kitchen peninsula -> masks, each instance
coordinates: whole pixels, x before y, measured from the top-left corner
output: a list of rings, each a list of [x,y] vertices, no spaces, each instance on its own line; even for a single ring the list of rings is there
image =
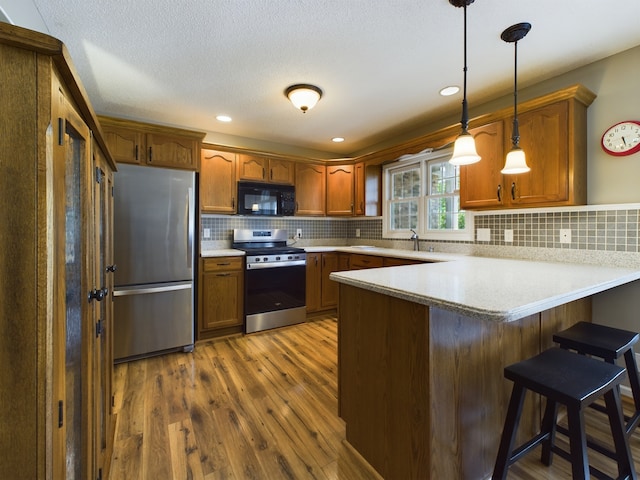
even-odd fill
[[[485,479],[491,475],[512,384],[503,378],[504,366],[532,356],[552,345],[552,334],[581,320],[591,320],[591,295],[640,279],[640,270],[583,265],[472,257],[462,257],[448,262],[333,273],[330,277],[340,283],[339,308],[339,414],[346,424],[346,440],[386,479]],[[540,402],[529,398],[525,404],[520,430],[521,441],[537,428],[541,417]]]

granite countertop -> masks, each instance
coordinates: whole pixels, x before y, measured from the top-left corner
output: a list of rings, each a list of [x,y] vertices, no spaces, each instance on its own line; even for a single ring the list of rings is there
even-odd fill
[[[201,257],[219,257],[240,256],[244,256],[245,252],[241,250],[233,249],[212,249],[202,250],[200,254]]]
[[[331,273],[330,278],[338,282],[422,304],[454,311],[469,317],[493,321],[512,321],[640,279],[640,270],[579,264],[559,263],[450,255],[451,260],[417,265],[337,272]]]

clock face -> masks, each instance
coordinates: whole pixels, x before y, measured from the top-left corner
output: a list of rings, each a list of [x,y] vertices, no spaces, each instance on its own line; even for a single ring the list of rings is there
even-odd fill
[[[624,121],[612,126],[604,132],[601,142],[602,148],[609,154],[616,156],[630,155],[640,151],[640,121]]]

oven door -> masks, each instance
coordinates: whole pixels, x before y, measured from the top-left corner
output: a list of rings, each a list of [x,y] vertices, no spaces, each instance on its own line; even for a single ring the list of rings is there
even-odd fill
[[[245,272],[245,312],[247,316],[261,313],[305,307],[306,299],[306,269],[305,265],[297,265],[271,268],[249,269]]]

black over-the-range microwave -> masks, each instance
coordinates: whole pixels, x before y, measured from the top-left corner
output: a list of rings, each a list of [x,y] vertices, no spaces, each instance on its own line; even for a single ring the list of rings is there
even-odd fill
[[[268,184],[269,183],[238,181],[238,213],[246,215],[273,216],[286,216],[295,214],[295,187],[290,185]]]

